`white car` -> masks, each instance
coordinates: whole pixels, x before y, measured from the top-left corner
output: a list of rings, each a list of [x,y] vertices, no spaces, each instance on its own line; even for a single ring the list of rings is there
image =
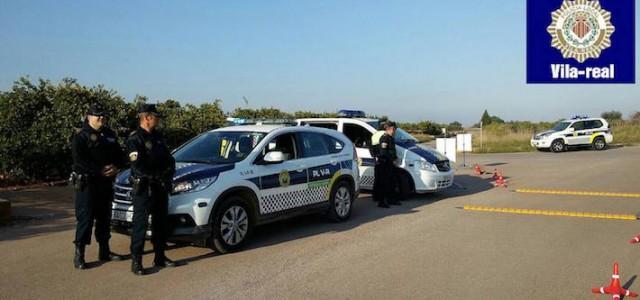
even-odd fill
[[[401,197],[405,198],[414,193],[426,193],[439,191],[448,188],[453,184],[454,176],[454,171],[451,167],[448,159],[437,151],[427,146],[419,144],[417,140],[404,130],[398,128],[394,137],[398,158],[397,164],[398,168],[399,190]],[[360,162],[360,189],[365,190],[373,190],[375,162],[370,153],[369,148],[372,136],[377,130],[381,121],[375,119],[343,117],[345,118],[317,118],[297,119],[298,124],[331,129],[344,133],[355,145]]]
[[[255,226],[303,214],[325,212],[334,220],[343,221],[349,218],[359,191],[357,156],[350,140],[342,134],[333,130],[295,126],[271,125],[248,125],[223,128],[203,133],[172,152],[176,162],[176,172],[173,178],[173,190],[169,198],[170,241],[204,242],[221,253],[236,250],[245,245]],[[118,175],[114,188],[115,195],[112,205],[112,228],[117,232],[129,234],[133,211],[129,180],[130,170],[126,170]]]
[[[548,149],[554,152],[561,152],[566,150],[570,147],[575,147],[590,146],[597,150],[604,150],[613,140],[613,136],[606,120],[602,118],[574,117],[574,118],[561,121],[556,124],[551,130],[536,134],[531,138],[531,145],[539,149]]]

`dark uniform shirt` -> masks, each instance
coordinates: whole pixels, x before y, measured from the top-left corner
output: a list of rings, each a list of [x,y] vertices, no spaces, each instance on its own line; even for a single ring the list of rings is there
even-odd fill
[[[393,162],[397,159],[397,155],[396,150],[394,139],[393,137],[386,133],[380,138],[379,148],[379,152],[378,157],[386,162]]]
[[[125,164],[125,159],[123,151],[117,141],[116,136],[113,131],[108,128],[104,127],[98,132],[85,122],[80,132],[74,135],[72,141],[72,145],[73,171],[82,174],[88,175],[90,179],[95,178],[100,178],[104,167],[112,164],[119,168],[123,168]]]
[[[175,171],[175,161],[170,152],[161,133],[154,131],[150,133],[139,127],[130,135],[127,141],[127,151],[131,165],[131,172],[134,177],[142,178],[144,177],[156,182],[170,183]]]

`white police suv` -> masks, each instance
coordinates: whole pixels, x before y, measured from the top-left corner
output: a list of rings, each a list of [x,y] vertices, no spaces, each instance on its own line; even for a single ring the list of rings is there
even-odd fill
[[[414,193],[422,193],[435,192],[449,187],[453,184],[454,172],[448,159],[436,150],[424,145],[419,144],[415,138],[405,131],[398,128],[394,137],[398,156],[398,162],[399,188],[401,196],[405,198]],[[364,113],[356,110],[353,118],[350,111],[342,111],[339,118],[317,118],[297,119],[298,124],[331,129],[342,132],[354,143],[360,161],[359,165],[360,173],[360,189],[373,190],[375,160],[371,156],[369,149],[372,135],[377,131],[380,121],[376,119],[368,119],[363,117]]]
[[[607,145],[613,141],[613,136],[606,120],[602,118],[593,118],[577,116],[571,119],[564,120],[557,123],[551,130],[536,134],[531,138],[531,145],[539,149],[548,149],[554,152],[561,152],[566,150],[570,147],[575,147],[590,146],[596,150],[603,150],[607,148]]]
[[[272,125],[246,125],[223,128],[203,133],[180,147],[173,152],[177,168],[173,181],[173,190],[169,200],[169,213],[171,233],[170,241],[205,242],[213,248],[222,253],[239,249],[246,244],[255,226],[302,214],[325,212],[334,220],[341,221],[349,218],[359,190],[357,159],[355,149],[347,137],[333,130],[294,126]],[[115,192],[112,208],[112,228],[117,232],[129,234],[133,212],[129,181],[130,171],[126,170],[118,175],[114,188]]]

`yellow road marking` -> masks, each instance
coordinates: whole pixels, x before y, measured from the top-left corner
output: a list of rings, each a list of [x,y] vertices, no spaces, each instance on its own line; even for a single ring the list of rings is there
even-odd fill
[[[636,215],[628,214],[616,214],[602,213],[580,212],[549,210],[535,210],[531,209],[509,208],[504,208],[481,206],[466,205],[462,207],[464,210],[489,212],[508,213],[516,214],[533,215],[558,216],[570,217],[589,218],[624,220],[637,220]]]
[[[640,193],[627,193],[605,192],[601,192],[579,191],[557,190],[533,189],[523,188],[521,189],[517,189],[514,191],[521,193],[549,194],[554,195],[569,195],[590,196],[609,197],[632,198],[640,198]]]

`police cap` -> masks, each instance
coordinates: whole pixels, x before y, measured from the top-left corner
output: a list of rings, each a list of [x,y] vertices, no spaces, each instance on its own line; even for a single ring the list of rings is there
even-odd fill
[[[98,103],[95,103],[91,105],[88,112],[88,115],[97,116],[106,116],[106,112],[103,107],[103,106]]]
[[[144,104],[139,108],[138,113],[143,113],[152,114],[158,117],[162,116],[161,115],[158,111],[156,105],[154,104]]]

